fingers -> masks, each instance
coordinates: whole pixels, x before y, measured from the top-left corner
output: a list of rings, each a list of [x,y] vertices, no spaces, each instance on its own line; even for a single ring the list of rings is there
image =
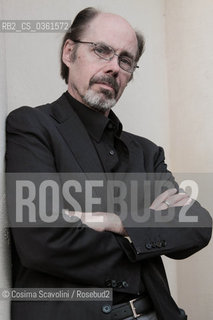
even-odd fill
[[[91,228],[99,232],[108,231],[120,234],[124,235],[123,234],[125,233],[124,230],[121,220],[117,215],[113,213],[103,212],[97,212],[89,213],[87,212],[85,216],[85,224],[86,224]]]
[[[176,194],[177,190],[173,188],[174,189],[169,189],[164,192],[161,194],[155,199],[150,207],[150,209],[157,210],[164,210],[169,208],[167,207],[171,207],[184,206],[190,204],[192,200],[191,199],[187,194],[183,192],[179,193]]]
[[[119,234],[124,235],[126,235],[126,232],[121,221],[120,217],[113,213],[103,212],[88,212],[68,211],[64,213],[70,217],[76,217],[80,219],[81,219],[82,223],[86,225],[90,228],[94,230],[99,232],[108,231]]]
[[[190,205],[192,201],[193,200],[189,197],[187,197],[177,202],[172,206],[174,207],[183,206]]]
[[[175,206],[175,204],[181,201],[186,199],[187,201],[189,198],[188,194],[184,193],[179,193],[177,194],[176,194],[167,198],[166,200],[169,204],[170,208],[171,207]]]
[[[75,211],[71,211],[67,209],[63,211],[65,215],[66,215],[70,217],[76,217],[82,220],[83,218],[83,212]]]
[[[109,223],[109,219],[110,215],[114,215],[113,214],[102,212],[84,212],[72,211],[66,210],[64,213],[70,217],[76,217],[80,219],[83,224],[96,231],[101,232],[106,231],[108,227]]]
[[[173,188],[171,189],[169,189],[164,192],[157,197],[153,202],[150,207],[150,209],[157,210],[161,210],[163,209],[159,209],[162,204],[164,203],[164,207],[168,206],[163,202],[165,201],[171,196],[175,194],[177,191],[177,189]]]

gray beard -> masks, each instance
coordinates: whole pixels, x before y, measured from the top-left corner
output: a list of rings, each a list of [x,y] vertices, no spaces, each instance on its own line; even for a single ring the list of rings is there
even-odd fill
[[[85,94],[82,98],[83,102],[90,107],[90,108],[100,112],[102,112],[104,113],[109,110],[116,104],[116,100],[113,98],[112,97],[112,93],[107,90],[102,89],[100,93],[96,92],[91,89],[88,89]]]

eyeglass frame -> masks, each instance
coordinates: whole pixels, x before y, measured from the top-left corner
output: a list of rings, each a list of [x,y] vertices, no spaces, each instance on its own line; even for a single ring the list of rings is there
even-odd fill
[[[100,43],[91,42],[87,41],[75,40],[71,39],[73,42],[78,43],[85,44],[89,44],[94,46],[94,52],[97,56],[106,61],[111,61],[114,57],[115,56],[119,57],[118,58],[118,64],[120,68],[126,72],[131,73],[129,74],[133,74],[134,70],[140,67],[136,64],[135,64],[132,71],[128,71],[124,69],[120,66],[120,62],[119,58],[122,57],[122,55],[116,54],[115,49],[108,45],[104,43],[98,42]],[[98,54],[95,50],[95,47],[99,44],[103,44],[112,50],[113,56],[111,58],[104,58]],[[127,58],[131,58],[127,56],[126,56]],[[125,55],[123,56],[124,58],[125,56]],[[134,61],[135,63],[137,62],[135,61]]]

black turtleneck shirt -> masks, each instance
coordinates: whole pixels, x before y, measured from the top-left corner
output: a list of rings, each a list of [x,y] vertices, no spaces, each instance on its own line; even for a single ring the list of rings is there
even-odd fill
[[[71,96],[68,91],[65,94],[72,107],[84,125],[93,143],[98,155],[103,168],[103,172],[129,172],[129,152],[127,147],[120,137],[122,130],[122,124],[116,116],[111,110],[108,117],[107,117],[102,113],[91,109],[78,101]],[[113,292],[113,304],[123,303],[132,299],[136,297],[131,294]]]
[[[129,153],[127,148],[123,141],[120,138],[122,130],[122,124],[113,112],[111,110],[107,118],[103,113],[95,111],[86,106],[73,98],[67,91],[66,95],[72,107],[80,118],[86,129],[94,145],[98,155],[103,168],[103,172],[128,172],[128,167]]]

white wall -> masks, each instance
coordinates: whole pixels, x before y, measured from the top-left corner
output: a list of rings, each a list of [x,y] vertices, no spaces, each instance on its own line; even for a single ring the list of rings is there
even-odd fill
[[[212,35],[213,25],[213,0],[168,0],[166,3],[166,24],[167,46],[168,77],[169,97],[170,123],[170,152],[172,167],[174,172],[195,172],[197,177],[201,180],[204,192],[203,197],[203,203],[213,212],[212,196],[213,160],[213,149],[212,145],[213,133],[212,121],[213,117],[213,92],[212,88],[213,80],[213,39]],[[212,274],[213,266],[213,240],[210,245],[200,252],[188,259],[177,263],[178,293],[178,302],[187,309],[189,315],[189,319],[198,320],[202,319],[209,320],[213,320],[213,278]]]

